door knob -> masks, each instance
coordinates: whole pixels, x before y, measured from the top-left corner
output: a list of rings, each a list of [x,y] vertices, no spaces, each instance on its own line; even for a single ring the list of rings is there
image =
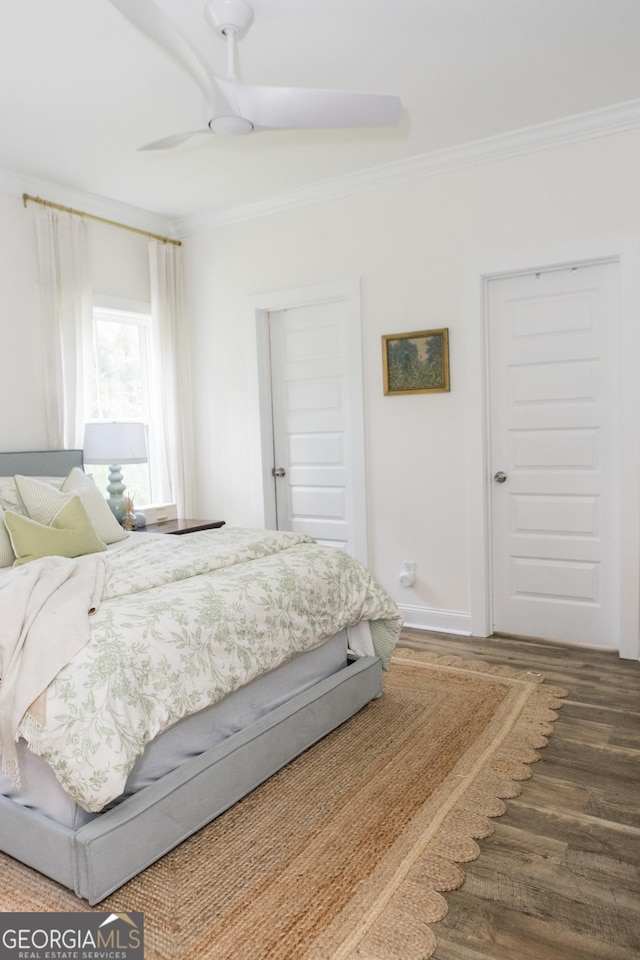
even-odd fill
[[[507,475],[503,471],[499,471],[494,474],[494,478],[495,482],[499,483],[503,483],[507,480]]]
[[[287,474],[284,468],[275,468],[275,466],[272,470],[272,476],[275,477],[283,477]]]

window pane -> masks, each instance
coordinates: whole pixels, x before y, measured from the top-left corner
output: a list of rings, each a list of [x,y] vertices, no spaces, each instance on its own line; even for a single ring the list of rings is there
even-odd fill
[[[94,313],[95,331],[95,345],[91,419],[118,420],[132,419],[147,421],[149,406],[146,340],[148,317],[142,315],[120,314],[96,309]],[[133,498],[135,507],[151,504],[150,473],[148,464],[129,464],[121,467],[127,494]],[[105,494],[108,481],[108,465],[90,465],[90,470],[98,486]]]
[[[96,375],[94,379],[93,406],[92,417],[103,419],[144,419],[145,412],[139,326],[131,323],[101,320],[96,320]]]

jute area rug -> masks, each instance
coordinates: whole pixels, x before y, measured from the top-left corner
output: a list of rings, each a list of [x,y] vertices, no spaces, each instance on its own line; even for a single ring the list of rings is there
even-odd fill
[[[480,855],[475,839],[491,834],[491,819],[506,812],[502,798],[516,797],[550,731],[565,691],[544,684],[540,675],[399,649],[385,678],[385,693],[237,805],[93,909],[65,889],[4,855],[0,855],[0,907],[6,911],[142,911],[145,916],[145,960],[423,960],[433,954],[437,940],[430,926],[444,916],[448,907],[441,893],[460,887],[465,876],[458,865]]]

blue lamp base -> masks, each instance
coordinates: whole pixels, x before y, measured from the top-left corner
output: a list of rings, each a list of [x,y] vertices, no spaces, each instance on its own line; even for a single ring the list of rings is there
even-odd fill
[[[126,499],[124,495],[125,489],[120,465],[109,465],[109,481],[107,485],[107,490],[109,494],[107,502],[112,512],[121,525],[126,515]]]

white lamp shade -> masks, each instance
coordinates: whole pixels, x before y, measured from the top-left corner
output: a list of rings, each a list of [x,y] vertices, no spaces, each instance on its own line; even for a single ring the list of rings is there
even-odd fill
[[[106,422],[91,422],[85,425],[83,458],[85,463],[102,464],[121,464],[142,463],[148,461],[145,425],[141,422],[129,421],[120,421]]]

